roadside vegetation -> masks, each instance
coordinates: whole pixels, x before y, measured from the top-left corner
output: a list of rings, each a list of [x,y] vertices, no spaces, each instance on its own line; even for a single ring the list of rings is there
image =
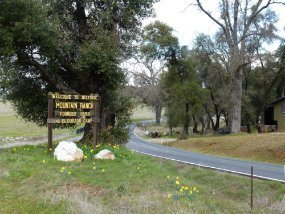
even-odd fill
[[[285,133],[274,133],[252,134],[248,134],[242,133],[238,135],[214,136],[204,137],[195,137],[184,140],[169,143],[168,146],[179,148],[195,152],[236,158],[253,160],[258,161],[285,164]]]
[[[0,213],[111,213],[194,213],[198,212],[215,213],[232,213],[236,212],[245,213],[250,211],[250,182],[249,178],[199,168],[136,154],[122,147],[116,146],[99,146],[95,152],[87,146],[81,146],[86,158],[83,162],[69,163],[56,161],[53,156],[46,153],[47,147],[43,146],[26,146],[3,150],[0,150]],[[285,208],[285,188],[283,184],[276,182],[254,180],[254,213],[285,213]],[[113,151],[117,157],[114,161],[93,160],[94,153],[103,148],[107,148]]]
[[[142,138],[155,143],[163,143],[164,145],[178,148],[194,152],[228,157],[258,161],[283,164],[285,163],[285,133],[250,133],[252,134],[243,133],[227,135],[223,134],[214,134],[210,133],[202,135],[198,134],[191,134],[187,140],[179,140],[179,129],[174,129],[173,134],[171,135],[166,125],[162,123],[161,125],[152,124],[138,123],[139,127],[136,131],[136,134]],[[160,137],[156,138],[152,138],[150,134],[153,132],[159,132]]]

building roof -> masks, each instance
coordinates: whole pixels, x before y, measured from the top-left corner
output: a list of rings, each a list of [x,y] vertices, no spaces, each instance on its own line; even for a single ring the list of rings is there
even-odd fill
[[[285,100],[285,96],[282,97],[277,99],[270,103],[269,104],[269,105],[273,105],[280,102]]]

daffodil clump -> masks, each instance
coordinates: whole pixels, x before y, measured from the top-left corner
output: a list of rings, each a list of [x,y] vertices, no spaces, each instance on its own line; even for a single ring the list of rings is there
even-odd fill
[[[68,171],[66,167],[62,167],[60,171],[62,173],[66,175],[70,175],[73,173],[70,171]]]
[[[175,183],[175,193],[170,193],[166,196],[170,199],[180,199],[184,198],[188,199],[192,199],[199,191],[196,186],[193,186],[181,185],[181,183],[178,176],[177,176],[174,183]],[[168,181],[170,178],[170,176],[167,176]]]

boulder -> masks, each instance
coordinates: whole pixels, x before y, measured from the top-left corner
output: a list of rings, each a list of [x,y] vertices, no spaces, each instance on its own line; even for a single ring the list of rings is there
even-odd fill
[[[79,148],[77,147],[75,143],[67,141],[61,141],[55,149],[54,154],[55,158],[58,160],[68,162],[72,162],[79,161],[83,160],[84,156],[83,151]]]
[[[102,150],[94,156],[94,159],[108,159],[113,160],[115,159],[115,155],[110,151],[106,149]]]

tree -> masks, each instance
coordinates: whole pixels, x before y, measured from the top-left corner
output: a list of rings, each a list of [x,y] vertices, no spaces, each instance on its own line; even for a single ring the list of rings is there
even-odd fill
[[[168,123],[170,127],[177,123],[177,118],[182,118],[179,122],[183,127],[182,137],[187,137],[189,134],[189,129],[191,116],[193,117],[203,111],[203,105],[207,97],[207,93],[206,89],[203,89],[199,83],[196,75],[195,62],[191,59],[191,55],[189,51],[186,47],[182,47],[179,52],[172,52],[172,58],[170,59],[168,72],[164,74],[162,79],[162,83],[166,92],[167,111],[167,115],[170,116]],[[174,117],[177,117],[175,122],[172,122]]]
[[[257,53],[258,62],[257,66],[248,74],[247,82],[246,86],[249,85],[247,90],[248,97],[245,98],[248,99],[248,107],[252,113],[244,116],[251,117],[252,122],[255,122],[255,126],[260,117],[260,124],[264,126],[264,113],[268,106],[271,101],[276,99],[280,97],[280,94],[278,97],[278,90],[283,80],[282,78],[285,73],[285,50],[284,46],[280,46],[275,52],[271,53]],[[247,114],[247,111],[244,113]]]
[[[5,80],[5,90],[7,99],[11,101],[19,114],[24,118],[42,125],[46,124],[47,112],[42,109],[47,109],[47,92],[52,91],[57,91],[61,93],[76,94],[93,94],[97,93],[102,97],[101,119],[101,123],[99,127],[104,128],[110,125],[115,127],[115,118],[121,111],[122,107],[115,102],[118,98],[118,89],[124,84],[125,78],[123,70],[119,66],[120,62],[127,57],[130,43],[135,38],[142,19],[149,16],[152,11],[152,5],[156,0],[122,0],[118,1],[112,0],[76,0],[64,1],[42,0],[6,0],[0,2],[0,53],[1,61],[8,61],[13,67],[3,73],[0,80]],[[86,126],[86,134],[91,127]]]
[[[135,84],[143,88],[142,92],[143,100],[146,104],[153,107],[155,114],[156,120],[156,124],[160,124],[161,115],[163,104],[163,93],[159,84],[160,75],[166,67],[167,60],[172,50],[177,49],[178,44],[178,40],[173,34],[173,29],[167,25],[158,21],[154,22],[144,27],[141,37],[141,41],[138,48],[139,49],[136,58],[137,61],[140,66],[139,71],[133,72],[135,81]]]
[[[260,0],[256,1],[244,0],[235,0],[231,1],[227,0],[221,0],[219,6],[219,16],[215,17],[212,13],[205,8],[201,0],[196,0],[198,8],[210,18],[214,22],[220,27],[220,39],[224,41],[227,49],[227,66],[231,76],[231,102],[232,108],[229,114],[229,127],[232,133],[240,131],[241,117],[242,93],[242,86],[243,68],[250,63],[248,53],[249,44],[252,37],[257,37],[264,40],[270,39],[274,37],[275,25],[277,18],[274,12],[268,10],[269,6],[273,4],[285,4],[272,0]]]
[[[229,75],[226,68],[224,57],[222,53],[224,53],[224,46],[220,45],[216,40],[212,40],[209,36],[203,34],[199,34],[196,38],[195,46],[193,52],[194,59],[197,63],[197,71],[198,77],[203,86],[209,91],[210,95],[210,99],[205,103],[204,107],[209,119],[211,121],[214,132],[218,132],[220,127],[220,119],[222,115],[226,116],[229,108],[228,104],[229,96],[228,92],[229,90]]]

